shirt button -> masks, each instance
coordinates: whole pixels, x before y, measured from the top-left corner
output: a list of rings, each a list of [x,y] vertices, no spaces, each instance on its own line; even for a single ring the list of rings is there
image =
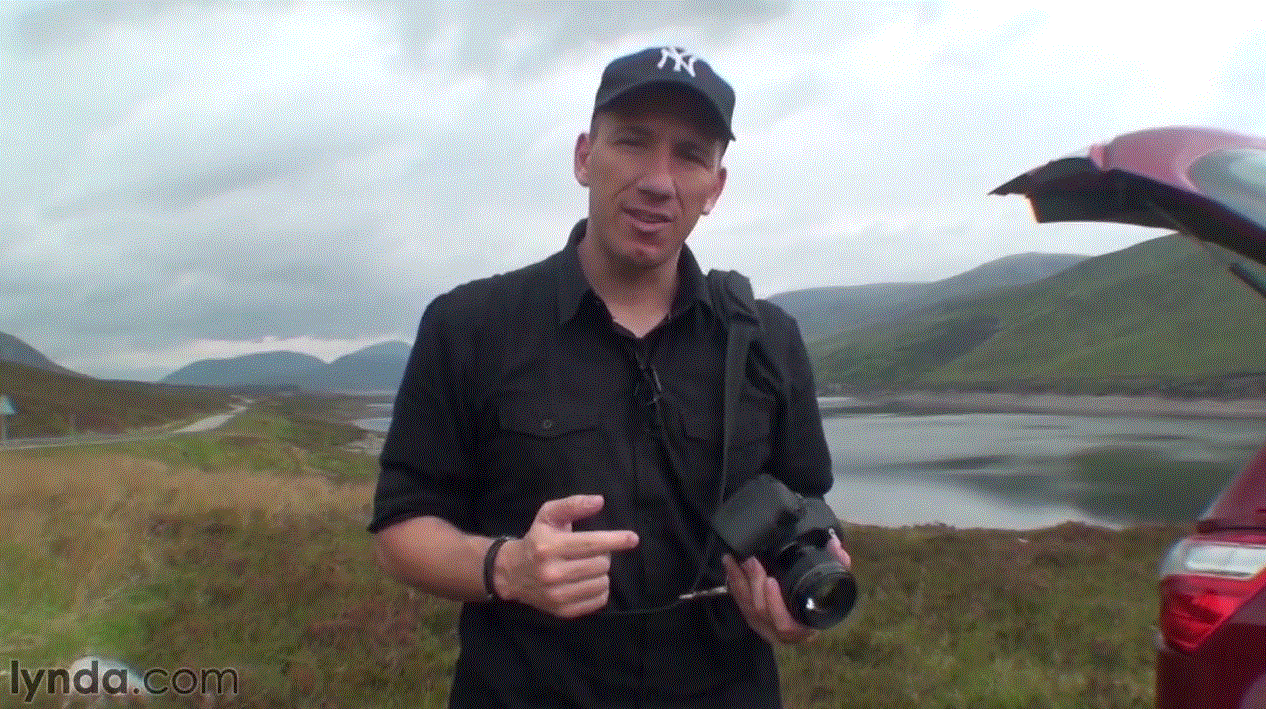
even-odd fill
[[[553,428],[555,423],[553,419],[546,418],[542,420],[541,425],[542,429],[549,430]]]

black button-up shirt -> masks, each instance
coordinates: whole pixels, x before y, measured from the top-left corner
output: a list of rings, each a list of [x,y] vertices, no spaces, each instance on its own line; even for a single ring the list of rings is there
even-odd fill
[[[687,247],[681,251],[677,292],[669,316],[642,339],[615,323],[584,277],[575,247],[586,231],[582,219],[563,250],[529,267],[466,284],[434,299],[423,315],[384,446],[370,532],[419,514],[441,517],[470,534],[522,536],[545,501],[575,494],[600,494],[606,499],[601,511],[573,528],[636,531],[641,543],[613,556],[608,607],[578,620],[559,619],[518,603],[465,603],[459,625],[461,648],[449,704],[455,707],[777,707],[780,699],[773,649],[750,629],[729,596],[687,601],[660,611],[693,586],[705,548],[710,550],[699,589],[723,583],[720,542],[707,546],[707,521],[720,492],[721,405],[726,323],[718,316],[701,270]],[[749,364],[733,435],[726,495],[755,474],[767,471],[801,494],[821,497],[833,481],[808,359],[796,322],[775,306],[759,301],[763,333]]]

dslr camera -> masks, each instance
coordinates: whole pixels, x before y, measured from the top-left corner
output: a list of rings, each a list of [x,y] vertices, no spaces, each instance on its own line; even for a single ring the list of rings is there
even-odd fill
[[[791,616],[804,626],[823,629],[840,622],[851,612],[856,600],[856,583],[853,576],[828,548],[830,537],[841,533],[841,524],[831,508],[822,500],[802,497],[768,474],[761,474],[745,483],[718,508],[711,521],[718,536],[738,561],[756,556],[769,575],[777,580]]]

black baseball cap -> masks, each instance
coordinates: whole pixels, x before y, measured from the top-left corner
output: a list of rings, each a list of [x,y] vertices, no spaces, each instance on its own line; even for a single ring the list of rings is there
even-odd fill
[[[714,119],[727,140],[735,139],[730,125],[736,96],[731,86],[715,72],[709,64],[694,54],[679,47],[651,47],[613,60],[605,67],[596,95],[594,109],[595,114],[632,90],[655,84],[674,84],[692,89],[703,98],[709,109],[715,112]]]

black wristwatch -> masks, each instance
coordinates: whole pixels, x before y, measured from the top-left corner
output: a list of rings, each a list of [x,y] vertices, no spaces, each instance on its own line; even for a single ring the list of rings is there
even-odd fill
[[[483,567],[483,579],[485,590],[487,595],[486,602],[501,601],[503,600],[495,589],[494,575],[496,556],[501,546],[513,538],[509,536],[500,536],[493,540],[485,553]]]

